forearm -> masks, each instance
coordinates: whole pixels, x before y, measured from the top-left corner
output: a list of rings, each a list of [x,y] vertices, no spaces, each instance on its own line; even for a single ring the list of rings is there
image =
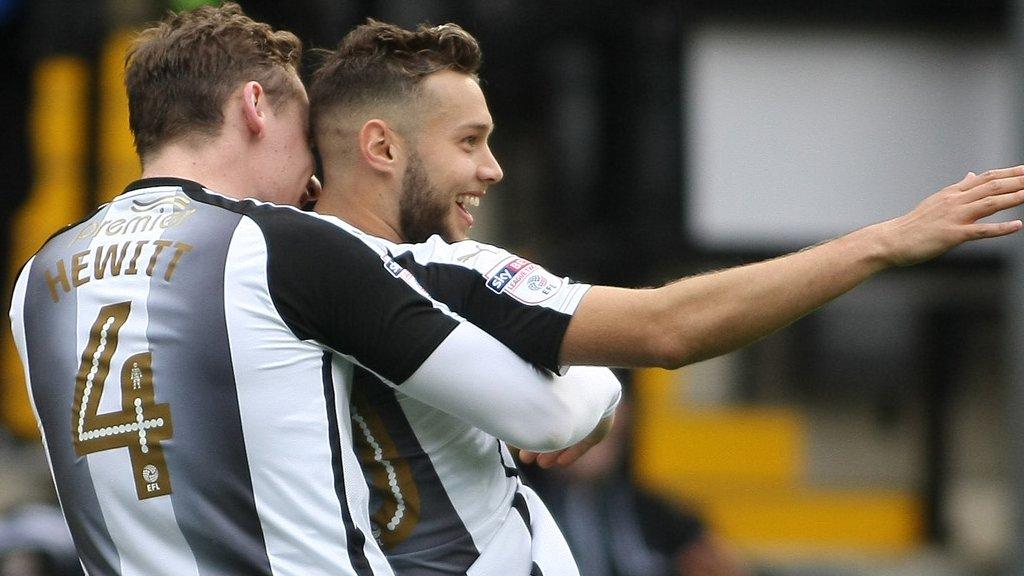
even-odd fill
[[[910,213],[854,232],[840,238],[782,258],[686,279],[655,290],[630,290],[596,287],[587,292],[567,330],[559,357],[563,365],[582,364],[676,367],[725,353],[754,341],[790,323],[849,290],[881,270],[894,265],[909,265],[931,259],[964,242],[1007,235],[1021,230],[1022,221],[982,222],[988,216],[1024,204],[1024,167],[1019,166],[968,176],[925,199]]]
[[[879,229],[873,226],[823,244],[776,259],[683,279],[657,289],[632,290],[604,287],[593,287],[581,304],[569,326],[563,344],[561,359],[564,364],[593,364],[677,367],[737,349],[787,325],[851,289],[890,265]]]
[[[398,390],[418,400],[462,419],[470,424],[514,445],[534,451],[550,451],[570,446],[585,437],[608,411],[614,409],[620,393],[619,383],[607,369],[589,368],[572,369],[565,377],[556,377],[529,364],[471,324],[462,324],[448,337],[409,379],[397,386]]]
[[[657,330],[667,338],[659,346],[669,366],[676,367],[723,354],[751,343],[791,323],[859,285],[875,274],[891,266],[884,256],[883,240],[876,225],[820,245],[782,257],[722,272],[697,277],[693,287],[678,282],[659,290],[664,321]]]

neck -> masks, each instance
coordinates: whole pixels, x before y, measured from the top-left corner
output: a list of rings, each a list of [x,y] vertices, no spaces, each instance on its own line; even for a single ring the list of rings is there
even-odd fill
[[[397,225],[397,209],[393,210],[395,217],[390,219],[384,216],[389,211],[382,205],[387,203],[376,201],[388,199],[387,192],[379,193],[360,192],[339,187],[333,187],[328,184],[324,188],[320,198],[316,205],[316,211],[323,214],[335,216],[368,234],[398,243],[404,242]]]
[[[194,149],[179,144],[171,144],[165,146],[157,153],[145,159],[141,178],[171,177],[191,180],[219,193],[232,198],[241,199],[245,197],[245,191],[249,189],[243,179],[246,171],[242,169],[234,162],[232,157],[219,154],[215,145],[205,146]]]

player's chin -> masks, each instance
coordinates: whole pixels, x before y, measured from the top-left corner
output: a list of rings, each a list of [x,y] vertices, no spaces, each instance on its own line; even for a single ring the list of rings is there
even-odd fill
[[[469,239],[468,229],[463,230],[461,229],[455,229],[450,227],[441,232],[440,234],[443,240],[448,243],[456,243]]]
[[[471,226],[459,226],[457,227],[453,227],[449,234],[450,238],[449,242],[457,242],[461,241],[466,240],[470,237],[470,232]]]
[[[461,214],[454,214],[448,221],[443,232],[442,236],[446,241],[450,243],[462,241],[468,239],[470,230],[472,225],[466,222]]]

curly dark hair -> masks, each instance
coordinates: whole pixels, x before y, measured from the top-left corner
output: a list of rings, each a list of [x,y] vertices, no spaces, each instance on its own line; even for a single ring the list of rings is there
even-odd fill
[[[252,20],[234,2],[218,7],[207,6],[178,14],[171,13],[158,24],[141,32],[129,50],[125,62],[125,84],[128,98],[130,127],[134,135],[136,151],[141,158],[173,140],[194,135],[212,137],[218,133],[223,123],[222,109],[228,96],[243,82],[253,80],[260,82],[273,103],[278,96],[298,97],[300,88],[293,78],[302,55],[302,44],[295,35]]]
[[[403,101],[418,95],[421,81],[431,74],[444,70],[459,72],[476,78],[482,59],[480,48],[475,38],[458,25],[450,23],[437,26],[421,25],[414,30],[408,30],[392,24],[369,19],[366,23],[357,27],[345,36],[335,51],[321,51],[323,60],[310,85],[311,125],[315,134],[326,115],[337,109],[358,109],[367,105]]]

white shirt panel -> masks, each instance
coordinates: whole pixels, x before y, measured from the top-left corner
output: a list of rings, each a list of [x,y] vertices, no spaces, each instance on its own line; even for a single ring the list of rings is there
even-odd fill
[[[312,343],[297,342],[288,327],[276,315],[265,276],[266,245],[258,226],[244,218],[237,228],[229,249],[225,278],[226,320],[232,343],[231,352],[238,388],[238,399],[255,500],[264,533],[268,555],[275,575],[337,574],[340,567],[354,574],[348,554],[345,527],[334,483],[322,370],[324,348]],[[339,403],[349,395],[344,380],[334,382]],[[336,440],[342,447],[350,447],[344,435]],[[303,532],[318,535],[311,539],[301,538]]]
[[[530,576],[532,562],[531,533],[516,510],[509,507],[503,511],[489,542],[483,547],[479,559],[467,570],[467,576]],[[554,573],[558,576],[572,576],[559,574]]]
[[[352,441],[353,435],[352,422],[350,417],[351,405],[350,400],[353,363],[336,356],[332,369],[335,383],[345,383],[343,394],[338,394],[337,415],[343,450],[341,454],[343,465],[346,494],[354,523],[366,537],[364,549],[368,561],[377,575],[393,575],[393,571],[384,554],[373,537],[373,528],[369,515],[369,506],[370,498],[368,485],[363,476],[359,461],[353,449]]]
[[[133,468],[127,448],[122,447],[89,453],[86,457],[105,523],[118,551],[122,576],[147,576],[158,573],[169,573],[199,576],[198,566],[189,546],[176,521],[171,499],[168,495],[139,501],[133,474]],[[100,397],[92,396],[92,402],[98,401],[98,414],[122,411],[121,370],[127,359],[135,354],[148,351],[150,347],[147,337],[148,317],[146,307],[151,277],[143,272],[155,251],[152,245],[146,245],[137,261],[140,272],[134,275],[123,273],[115,277],[108,272],[102,280],[95,279],[95,260],[98,246],[138,240],[145,238],[152,240],[155,235],[136,232],[112,238],[104,235],[94,236],[87,245],[79,239],[83,250],[88,249],[86,273],[94,278],[77,288],[78,326],[77,330],[78,352],[85,350],[90,338],[90,330],[97,318],[101,307],[108,304],[111,292],[131,303],[130,313],[119,332],[117,348],[110,360],[109,372]],[[128,202],[107,204],[101,219],[110,220],[128,216]],[[153,384],[159,399],[160,377],[155,374]],[[134,255],[130,250],[127,259]]]
[[[495,536],[511,509],[511,501],[520,482],[507,477],[498,460],[498,444],[495,438],[455,417],[399,393],[398,399],[424,451],[431,456],[431,461],[444,488],[478,548],[482,549]]]
[[[501,462],[498,440],[493,436],[444,411],[401,393],[400,387],[396,397],[424,453],[428,455],[449,499],[480,552],[480,557],[470,570],[470,574],[529,574],[529,562],[520,570],[513,567],[524,559],[523,549],[537,552],[537,559],[558,570],[565,569],[567,574],[578,573],[566,542],[541,501],[534,495],[529,500],[531,509],[537,508],[539,530],[532,535],[522,526],[523,520],[511,504],[516,492],[524,488],[517,478],[507,476],[504,465],[512,466],[512,462]],[[434,235],[426,243],[413,245],[393,243],[367,236],[396,256],[409,253],[419,265],[451,265],[473,271],[493,292],[509,296],[524,306],[540,306],[566,314],[574,313],[590,285],[574,284],[502,249],[471,241],[449,244]],[[617,393],[613,402],[602,404],[587,420],[593,423],[613,409],[617,403]],[[613,378],[600,368],[602,379]],[[581,388],[579,393],[587,394],[595,391]],[[500,405],[494,404],[491,410],[500,410]],[[487,386],[481,385],[481,393]]]
[[[387,244],[395,254],[409,252],[420,264],[442,263],[460,266],[475,271],[483,277],[492,291],[505,294],[527,305],[549,308],[572,315],[591,286],[583,283],[573,283],[567,278],[561,278],[533,263],[503,249],[471,240],[448,244],[440,236],[434,235],[422,244]]]

